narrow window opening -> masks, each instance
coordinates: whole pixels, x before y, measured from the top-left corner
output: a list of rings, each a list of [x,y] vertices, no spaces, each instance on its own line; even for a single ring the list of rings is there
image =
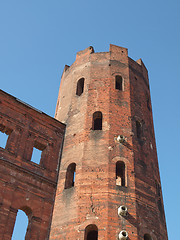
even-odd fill
[[[98,111],[94,113],[93,116],[93,120],[92,129],[95,130],[102,130],[102,113],[99,111]]]
[[[115,77],[115,88],[122,91],[123,89],[123,80],[121,76],[117,75]]]
[[[151,236],[149,234],[145,234],[144,236],[144,240],[152,240]]]
[[[142,126],[140,122],[138,121],[136,121],[136,129],[137,137],[139,140],[142,136]]]
[[[33,149],[31,160],[33,162],[39,165],[40,165],[41,161],[41,159],[42,153],[45,148],[45,146],[39,143],[35,142]]]
[[[98,229],[96,225],[92,224],[90,225],[88,225],[85,230],[85,235],[84,240],[98,240]]]
[[[66,176],[65,185],[65,189],[67,189],[73,187],[74,187],[76,172],[76,165],[75,163],[71,163],[68,167],[67,169]]]
[[[76,173],[74,170],[73,177],[73,185],[74,187]]]
[[[76,95],[80,96],[83,92],[84,90],[84,78],[82,78],[78,80],[77,85],[76,91]]]
[[[0,125],[0,147],[5,149],[7,144],[8,138],[12,131],[12,130],[9,129],[2,125]]]
[[[28,224],[28,217],[24,211],[20,210],[18,210],[15,223],[12,237],[11,239],[14,240],[24,240],[26,235]]]
[[[87,240],[97,240],[98,238],[97,239],[98,235],[98,232],[95,230],[93,230],[89,232],[87,236]]]
[[[160,185],[157,181],[155,182],[156,186],[156,193],[160,198],[161,194],[161,189]]]
[[[158,206],[158,208],[161,214],[163,214],[163,207],[162,202],[160,196],[157,202]]]
[[[116,185],[119,186],[125,186],[125,166],[124,162],[118,161],[116,164]]]
[[[147,101],[147,107],[150,112],[151,109],[150,100],[148,96]]]

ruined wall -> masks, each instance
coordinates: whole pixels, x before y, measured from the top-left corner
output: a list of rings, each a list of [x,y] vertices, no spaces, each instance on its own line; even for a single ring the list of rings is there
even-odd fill
[[[0,239],[7,240],[11,239],[17,212],[19,208],[26,213],[29,219],[28,229],[26,235],[26,239],[41,240],[48,239],[54,202],[54,198],[56,189],[61,149],[65,129],[65,125],[43,113],[23,103],[19,100],[0,90],[0,131],[8,135],[8,139],[5,148],[0,147],[0,221]],[[33,148],[34,147],[42,152],[40,162],[35,162],[31,160]]]

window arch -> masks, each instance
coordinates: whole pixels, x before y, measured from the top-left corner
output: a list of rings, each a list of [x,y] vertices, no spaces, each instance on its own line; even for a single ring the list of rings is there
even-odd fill
[[[67,169],[65,183],[65,189],[67,189],[73,187],[74,187],[75,179],[76,168],[76,164],[75,163],[71,163],[68,167]]]
[[[82,78],[78,80],[76,90],[76,95],[80,96],[83,92],[84,90],[84,80],[86,79]]]
[[[95,130],[102,130],[102,113],[100,111],[96,111],[95,113],[94,111],[93,118],[92,129]]]
[[[119,186],[125,186],[126,182],[125,184],[125,163],[121,161],[117,161],[119,162],[116,162],[116,185]]]
[[[142,135],[142,124],[138,121],[136,121],[136,134],[138,139],[141,139]]]
[[[90,224],[92,225],[88,225],[85,230],[84,240],[98,240],[98,229],[96,225],[94,224]]]
[[[144,240],[152,240],[151,236],[149,234],[145,234],[144,236]]]
[[[124,90],[123,87],[123,79],[120,75],[116,75],[115,78],[115,89],[117,89],[123,91]]]
[[[32,211],[28,207],[24,207],[20,209],[18,209],[18,210],[15,223],[13,231],[12,238],[10,239],[14,240],[25,239],[25,238],[27,235],[27,231],[29,223],[29,220],[31,216]]]

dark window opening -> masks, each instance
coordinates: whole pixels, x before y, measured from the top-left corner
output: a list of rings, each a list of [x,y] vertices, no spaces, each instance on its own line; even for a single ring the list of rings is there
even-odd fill
[[[142,136],[142,126],[140,122],[138,121],[136,121],[136,129],[137,137],[139,140]]]
[[[121,90],[122,92],[123,88],[123,80],[121,76],[117,75],[115,78],[115,89]]]
[[[76,165],[75,163],[71,163],[68,167],[67,169],[66,176],[65,185],[65,189],[67,189],[73,187],[74,187],[75,180],[76,170]]]
[[[161,215],[163,214],[163,205],[160,197],[157,202],[159,211],[160,211]]]
[[[93,230],[89,232],[87,236],[87,240],[97,240],[98,238],[98,232],[94,230]]]
[[[102,113],[99,111],[98,111],[94,113],[93,116],[93,120],[92,129],[95,130],[102,130]]]
[[[31,160],[33,162],[37,164],[40,164],[41,162],[42,153],[45,148],[45,146],[37,142],[35,142],[32,153]]]
[[[11,130],[0,124],[0,147],[4,148],[5,149],[7,144],[8,138],[12,131],[13,130]]]
[[[96,225],[92,224],[93,225],[88,225],[85,230],[85,235],[84,240],[98,240],[98,229]]]
[[[149,234],[145,234],[144,236],[144,240],[152,240],[151,236]]]
[[[120,161],[119,160],[116,164],[116,185],[119,186],[125,186],[125,166],[124,162]]]
[[[151,110],[151,106],[149,96],[147,99],[147,107],[149,111]]]
[[[76,95],[80,96],[83,92],[84,90],[84,78],[82,78],[78,80],[77,85],[76,91]]]
[[[161,194],[161,189],[160,185],[157,181],[155,182],[156,186],[156,193],[160,198]]]

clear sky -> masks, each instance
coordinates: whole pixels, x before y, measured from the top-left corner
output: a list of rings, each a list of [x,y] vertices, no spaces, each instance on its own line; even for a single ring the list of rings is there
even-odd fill
[[[76,52],[82,50],[91,45],[93,46],[96,52],[108,51],[110,43],[124,47],[129,48],[129,56],[135,60],[142,58],[149,72],[150,85],[159,162],[169,239],[177,239],[179,226],[180,204],[180,170],[179,145],[180,123],[180,111],[179,107],[180,99],[179,63],[180,45],[180,0],[159,0],[153,1],[135,0],[113,0],[109,1],[105,0],[71,0],[67,1],[55,0],[4,0],[0,0],[0,77],[1,89],[13,95],[52,116],[54,115],[61,75],[65,64],[71,65],[75,59]]]

